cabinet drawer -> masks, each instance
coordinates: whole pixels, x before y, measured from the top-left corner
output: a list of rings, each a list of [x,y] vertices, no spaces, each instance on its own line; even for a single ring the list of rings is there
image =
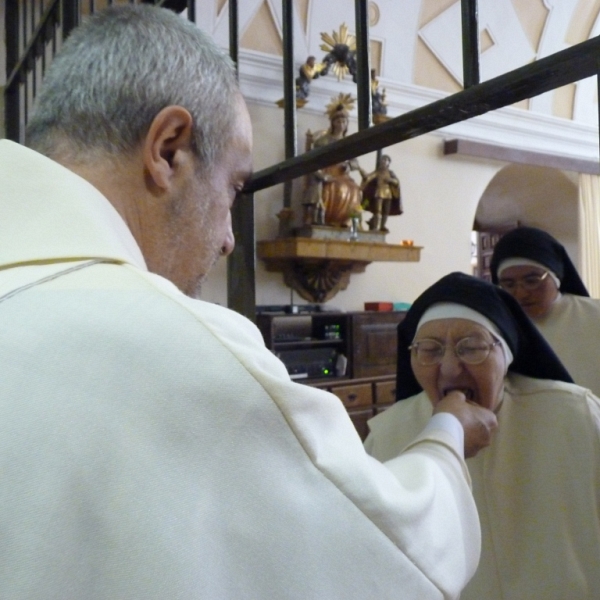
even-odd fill
[[[331,392],[340,398],[340,399],[347,408],[364,407],[370,407],[373,401],[372,394],[372,385],[367,383],[367,384],[350,385],[346,386],[332,387]]]
[[[390,404],[395,402],[396,398],[396,381],[384,381],[375,383],[375,404]]]

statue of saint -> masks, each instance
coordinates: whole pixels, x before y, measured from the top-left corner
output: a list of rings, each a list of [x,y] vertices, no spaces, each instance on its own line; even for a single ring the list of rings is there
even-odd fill
[[[305,199],[305,204],[313,207],[314,224],[338,226],[347,226],[352,215],[360,211],[362,196],[361,188],[351,176],[349,171],[360,170],[358,162],[354,159],[332,165],[313,173],[309,178]],[[347,108],[352,106],[353,102],[349,95],[340,94],[327,108],[327,112],[330,122],[330,127],[326,130],[313,135],[308,134],[307,150],[322,147],[345,137],[348,127],[349,114]]]
[[[377,169],[372,173],[364,177],[361,187],[363,191],[363,208],[374,214],[368,222],[370,230],[387,232],[386,223],[389,215],[399,215],[403,213],[400,194],[400,183],[394,172],[389,169],[392,159],[387,155],[381,155]]]
[[[307,100],[310,92],[310,84],[313,79],[317,79],[319,76],[327,74],[327,69],[325,64],[316,62],[315,56],[309,56],[304,64],[299,68],[299,76],[295,79],[296,89],[296,100]]]
[[[372,119],[374,124],[379,124],[388,120],[387,112],[386,89],[379,86],[379,81],[376,76],[376,70],[371,68],[371,82],[372,114]]]

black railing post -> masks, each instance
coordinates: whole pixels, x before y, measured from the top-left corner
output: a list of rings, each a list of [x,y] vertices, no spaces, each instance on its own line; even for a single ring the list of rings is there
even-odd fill
[[[255,280],[256,267],[255,244],[254,193],[242,193],[236,200],[232,213],[232,221],[233,231],[236,241],[235,249],[228,258],[228,273],[227,281],[228,307],[254,321],[256,320],[256,303]]]
[[[196,0],[187,0],[187,16],[188,20],[194,23],[196,22]]]
[[[7,0],[5,10],[6,55],[6,72],[8,77],[12,73],[19,61],[19,42],[20,38],[19,29],[19,11],[18,0]],[[5,91],[5,130],[6,138],[16,142],[20,142],[20,132],[21,112],[19,88],[20,84],[19,78],[12,78],[7,84]]]
[[[479,34],[478,13],[477,0],[461,0],[462,47],[463,57],[463,87],[466,89],[480,82],[479,63]]]
[[[597,88],[597,93],[600,94],[600,58],[598,61],[598,68],[596,76]],[[598,145],[599,153],[600,151],[600,100],[598,103],[598,116],[599,130],[598,134],[599,136]],[[600,95],[598,95],[598,98],[600,98]]]
[[[294,65],[293,15],[293,4],[288,0],[282,0],[283,32],[283,63],[284,85],[284,126],[285,148],[285,158],[291,158],[297,155],[297,120],[295,94]],[[289,180],[284,183],[284,194],[283,205],[285,209],[291,207],[293,181]]]
[[[62,35],[62,39],[65,40],[73,29],[79,24],[80,18],[80,0],[62,0],[61,5],[61,15]]]
[[[239,75],[239,36],[238,13],[238,4],[237,0],[229,0],[229,53],[231,58],[234,62]]]
[[[256,305],[255,278],[256,274],[255,239],[254,193],[245,193],[239,195],[231,210],[233,231],[236,241],[234,251],[229,255],[227,265],[227,306],[255,322],[256,316]],[[235,63],[239,75],[239,50],[238,9],[237,0],[229,0],[229,24],[230,56]]]
[[[367,129],[371,124],[371,111],[372,113],[371,101],[370,61],[369,56],[370,52],[368,6],[366,0],[355,0],[355,10],[356,40],[357,50],[356,55],[358,119],[358,130]]]

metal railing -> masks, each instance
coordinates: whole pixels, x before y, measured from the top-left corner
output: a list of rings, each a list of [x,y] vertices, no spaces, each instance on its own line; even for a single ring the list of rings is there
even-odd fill
[[[189,20],[195,21],[195,2],[191,0],[122,0],[118,2],[111,0],[6,0],[5,24],[6,34],[6,64],[7,80],[4,92],[5,96],[5,129],[7,138],[22,143],[24,139],[24,132],[36,95],[46,71],[62,42],[79,23],[82,17],[113,4],[143,1],[164,6],[180,12],[187,7]]]
[[[328,166],[387,147],[518,102],[591,76],[597,76],[600,69],[600,38],[594,38],[484,82],[479,82],[479,33],[477,0],[461,0],[464,90],[380,124],[368,128],[370,93],[366,76],[369,71],[368,60],[362,59],[358,84],[359,131],[339,141],[294,157],[286,143],[286,160],[255,173],[245,187],[245,196],[249,198],[256,192],[278,184],[290,185],[292,180]],[[367,5],[367,0],[355,0],[356,10],[357,54],[368,52],[368,27],[364,22]],[[288,115],[296,109],[288,83],[285,90],[286,129],[295,127],[295,117]],[[291,24],[287,24],[283,31],[292,30]]]

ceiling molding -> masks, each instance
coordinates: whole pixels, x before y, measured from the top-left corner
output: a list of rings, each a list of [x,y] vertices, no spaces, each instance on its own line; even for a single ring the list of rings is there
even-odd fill
[[[443,148],[444,155],[459,155],[498,160],[505,162],[553,168],[569,171],[599,175],[600,167],[598,160],[577,159],[560,155],[529,151],[516,148],[462,139],[449,139],[444,141]]]

